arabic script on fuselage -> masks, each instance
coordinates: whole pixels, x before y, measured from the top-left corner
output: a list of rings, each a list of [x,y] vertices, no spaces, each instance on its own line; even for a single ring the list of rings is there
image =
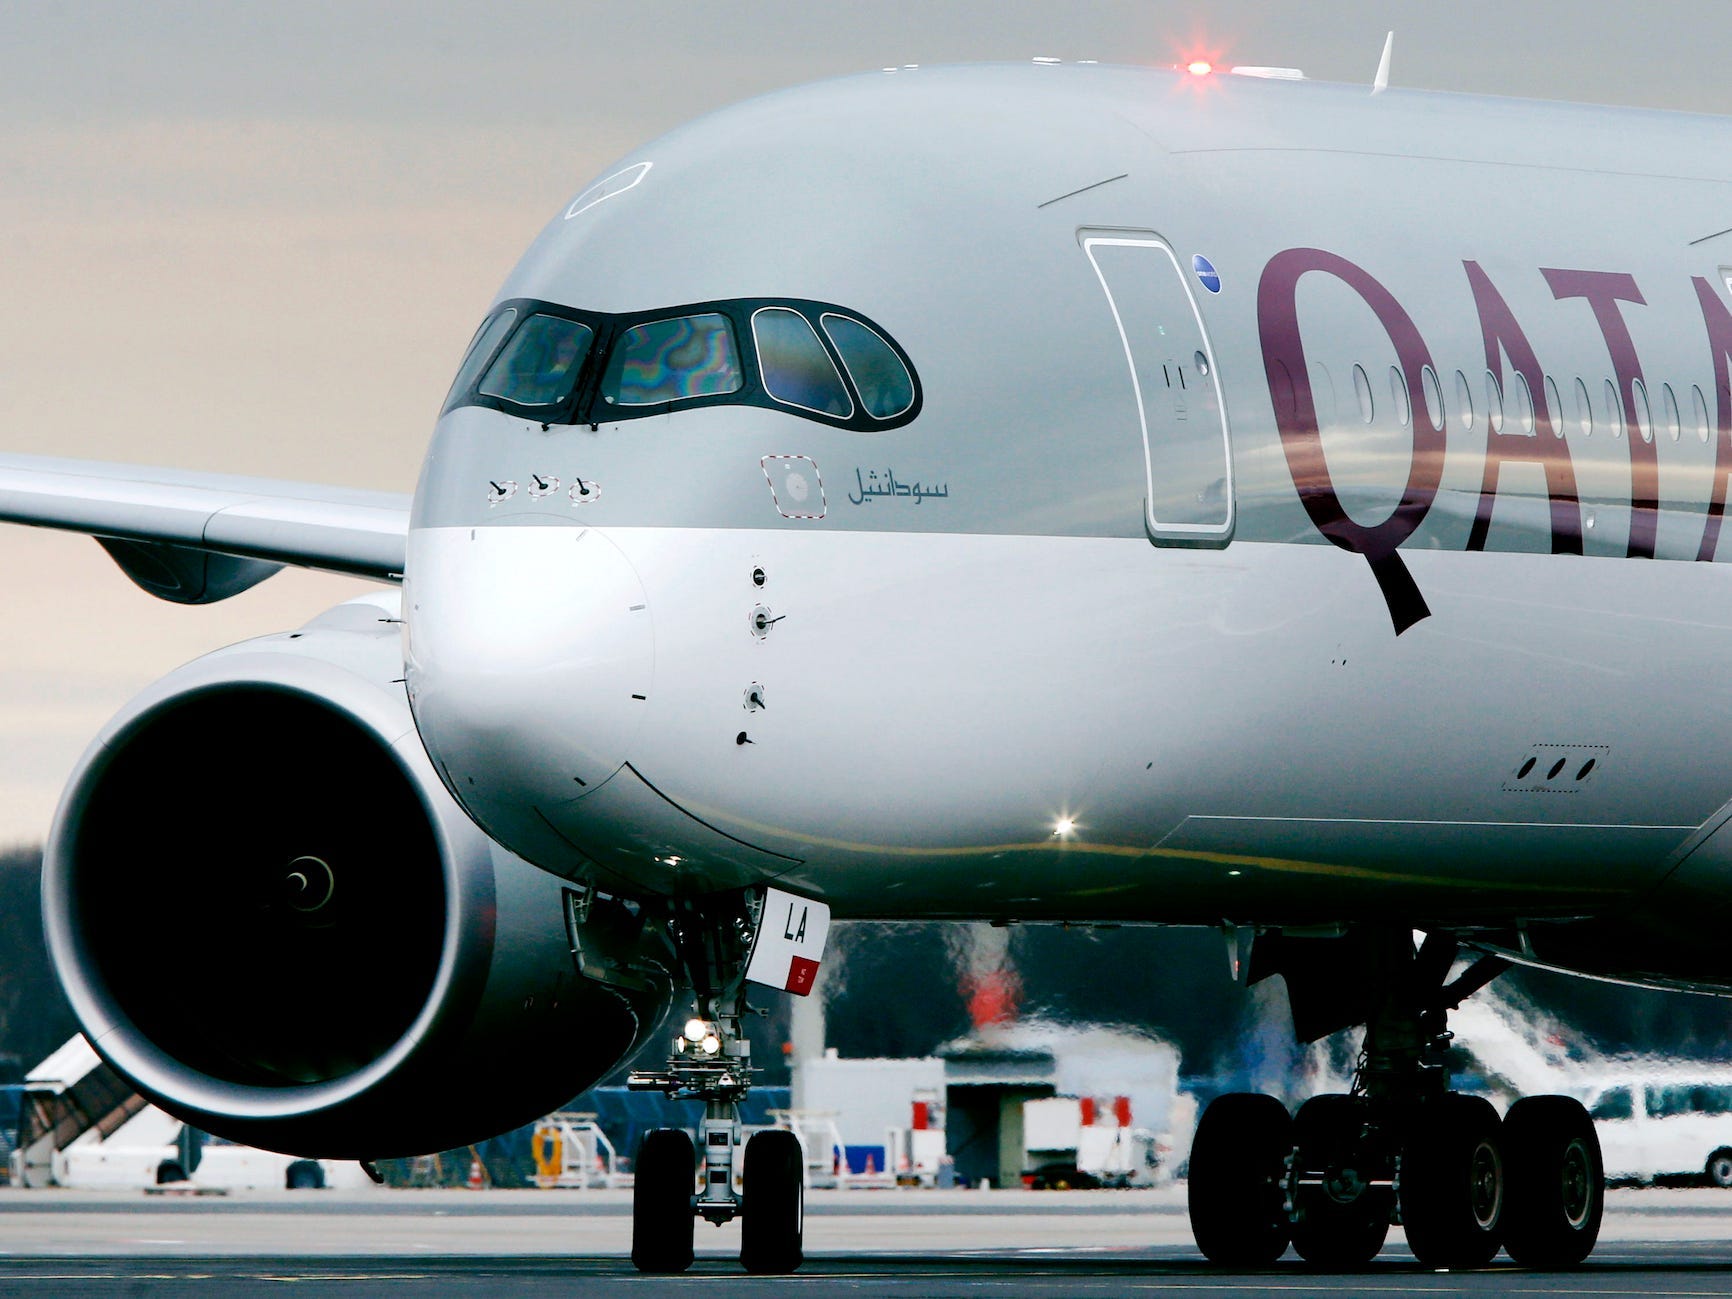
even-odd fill
[[[927,485],[918,481],[907,482],[898,478],[894,470],[887,469],[881,474],[876,470],[864,470],[856,467],[857,488],[848,498],[854,505],[863,505],[877,498],[897,498],[912,499],[917,505],[927,499],[946,499],[949,495],[948,482],[938,485]]]

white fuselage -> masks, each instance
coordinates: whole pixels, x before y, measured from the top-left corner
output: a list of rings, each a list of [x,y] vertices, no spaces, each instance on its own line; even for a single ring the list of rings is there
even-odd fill
[[[774,96],[657,143],[552,222],[499,295],[517,311],[584,311],[599,352],[635,321],[731,311],[744,347],[762,310],[855,311],[906,349],[924,404],[896,427],[781,406],[760,364],[741,397],[543,420],[454,391],[421,482],[407,562],[408,682],[421,736],[452,791],[489,834],[542,867],[626,892],[695,895],[777,879],[850,915],[1325,925],[1372,919],[1509,930],[1508,949],[1528,953],[1522,926],[1685,906],[1732,871],[1713,835],[1732,797],[1732,574],[1716,562],[1732,428],[1717,252],[1653,238],[1653,209],[1627,202],[1629,169],[1680,170],[1666,225],[1695,235],[1732,193],[1699,159],[1726,129],[1705,119],[1666,119],[1258,83],[1196,87],[1154,73],[978,68]],[[1566,225],[1514,215],[1550,196],[1595,216]],[[1511,209],[1476,208],[1473,187],[1496,175]],[[863,182],[869,157],[901,175],[890,187]],[[1593,141],[1602,171],[1556,157]]]

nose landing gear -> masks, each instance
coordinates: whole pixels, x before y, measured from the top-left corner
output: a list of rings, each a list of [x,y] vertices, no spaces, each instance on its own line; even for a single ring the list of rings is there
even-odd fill
[[[671,1097],[700,1100],[705,1106],[697,1150],[685,1130],[661,1129],[645,1134],[635,1166],[632,1261],[640,1272],[680,1273],[692,1266],[696,1217],[718,1226],[738,1217],[742,1226],[741,1260],[747,1271],[760,1275],[794,1272],[803,1260],[804,1155],[794,1132],[777,1129],[757,1132],[744,1144],[740,1107],[751,1086],[750,1044],[741,1026],[750,1009],[745,997],[745,970],[756,918],[742,898],[736,907],[686,908],[669,926],[695,995],[697,1012],[675,1039],[663,1071],[632,1073],[627,1084],[634,1090],[661,1090]]]
[[[1430,935],[1416,953],[1406,932],[1379,936],[1365,948],[1372,968],[1360,971],[1382,991],[1368,1017],[1365,1049],[1352,1094],[1313,1096],[1288,1123],[1286,1109],[1271,1097],[1247,1094],[1223,1095],[1207,1108],[1198,1126],[1190,1162],[1190,1215],[1197,1244],[1212,1262],[1232,1267],[1265,1266],[1279,1258],[1289,1241],[1307,1263],[1332,1267],[1361,1267],[1379,1253],[1390,1224],[1400,1221],[1413,1253],[1428,1267],[1485,1266],[1502,1247],[1524,1267],[1564,1267],[1582,1263],[1597,1240],[1603,1206],[1603,1174],[1595,1128],[1579,1101],[1559,1096],[1523,1098],[1502,1119],[1485,1099],[1448,1091],[1446,1013],[1508,966],[1499,958],[1485,956],[1453,983],[1444,983],[1458,946],[1444,935]]]

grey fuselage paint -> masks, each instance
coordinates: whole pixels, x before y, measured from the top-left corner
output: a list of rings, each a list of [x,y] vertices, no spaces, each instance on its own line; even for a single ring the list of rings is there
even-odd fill
[[[694,123],[620,160],[633,185],[557,213],[497,295],[617,314],[733,299],[829,302],[878,324],[911,357],[922,388],[918,418],[875,432],[760,406],[708,405],[610,423],[560,425],[459,406],[440,419],[416,497],[408,555],[409,682],[423,739],[482,827],[531,861],[656,892],[697,893],[778,876],[847,914],[1293,924],[1372,919],[1493,929],[1638,915],[1653,933],[1689,934],[1667,897],[1708,863],[1732,788],[1732,614],[1717,557],[1732,451],[1732,319],[1719,266],[1731,258],[1732,186],[1714,171],[1732,137],[1723,119],[1103,67],[1003,66],[877,74],[773,95]],[[1208,546],[1151,543],[1144,507],[1149,480],[1126,341],[1082,244],[1086,234],[1169,246],[1204,331],[1231,443],[1232,533]],[[754,682],[773,704],[747,715],[739,701]]]

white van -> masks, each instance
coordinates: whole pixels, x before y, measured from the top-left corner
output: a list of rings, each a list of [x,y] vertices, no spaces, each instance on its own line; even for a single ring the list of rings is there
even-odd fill
[[[1649,1181],[1663,1177],[1704,1177],[1713,1185],[1732,1188],[1732,1069],[1669,1070],[1605,1080],[1588,1094],[1585,1101],[1597,1127],[1607,1178]]]

